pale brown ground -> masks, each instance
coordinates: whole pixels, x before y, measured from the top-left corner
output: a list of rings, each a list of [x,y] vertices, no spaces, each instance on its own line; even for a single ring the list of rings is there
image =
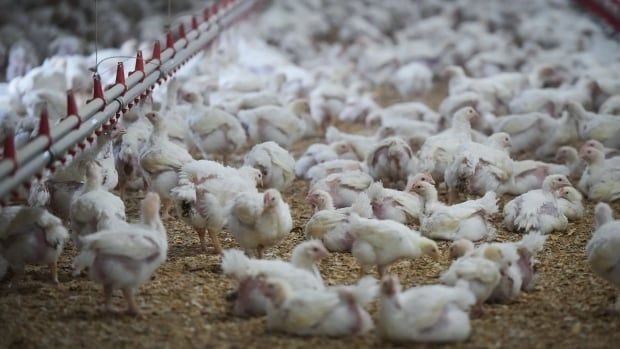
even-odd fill
[[[9,289],[6,281],[0,284],[0,348],[105,347],[161,347],[300,348],[389,347],[393,345],[379,339],[375,332],[358,338],[331,339],[318,337],[302,338],[265,332],[264,319],[242,319],[233,316],[225,295],[234,288],[234,283],[220,273],[220,256],[201,254],[196,234],[179,221],[168,221],[167,225],[170,245],[168,260],[138,294],[138,301],[145,314],[144,318],[138,319],[123,315],[106,315],[97,310],[101,300],[101,288],[84,277],[71,277],[71,262],[76,252],[70,243],[60,260],[60,286],[48,283],[48,269],[43,267],[28,267],[25,284],[16,289]],[[570,224],[568,231],[550,236],[540,257],[540,279],[534,291],[523,295],[511,305],[484,305],[484,315],[473,320],[473,329],[470,339],[464,343],[447,345],[444,347],[473,348],[517,347],[522,348],[615,348],[620,346],[620,316],[602,314],[613,304],[615,294],[613,288],[592,273],[586,261],[584,249],[593,228],[592,203],[587,203],[586,215],[582,221]],[[292,208],[295,226],[289,237],[267,253],[268,257],[289,258],[291,249],[303,238],[301,229],[313,212],[304,200],[307,190],[307,182],[298,179],[284,197]],[[426,258],[414,262],[404,261],[397,263],[390,271],[400,277],[404,287],[435,283],[440,273],[448,267],[447,243],[440,242],[443,257],[439,263]],[[347,254],[333,254],[320,266],[327,284],[354,283],[359,273],[354,259]],[[495,219],[500,241],[517,240],[519,236],[507,232],[501,227],[499,214]],[[444,94],[444,86],[426,100],[431,106],[436,107]],[[137,198],[128,202],[130,217],[137,218]],[[315,140],[307,140],[295,146],[294,153],[298,155]],[[224,248],[237,247],[229,234],[223,237]],[[114,303],[120,307],[126,306],[119,292],[115,294]],[[391,102],[393,94],[383,90],[381,99]],[[620,215],[620,205],[615,204],[615,212]]]

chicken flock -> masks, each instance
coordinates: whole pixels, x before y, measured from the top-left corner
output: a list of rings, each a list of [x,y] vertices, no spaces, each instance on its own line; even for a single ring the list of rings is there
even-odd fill
[[[584,216],[583,200],[596,201],[594,234],[584,250],[593,272],[620,289],[620,223],[609,204],[620,199],[620,45],[605,35],[603,28],[562,1],[487,2],[474,0],[442,1],[302,1],[275,1],[264,12],[222,35],[211,50],[196,58],[172,80],[130,111],[63,167],[33,184],[27,205],[4,207],[0,215],[0,275],[12,269],[11,283],[18,283],[29,264],[49,264],[52,281],[58,283],[56,263],[68,239],[80,253],[74,259],[74,276],[84,272],[103,288],[104,311],[114,311],[110,301],[113,290],[122,290],[130,314],[141,315],[133,295],[166,260],[168,244],[164,220],[183,220],[205,253],[221,254],[223,274],[239,283],[232,295],[234,315],[267,317],[266,329],[297,335],[349,336],[374,330],[390,341],[465,341],[471,333],[470,317],[478,316],[483,302],[509,302],[535,287],[537,255],[544,248],[547,235],[562,232]],[[3,85],[4,122],[12,122],[23,145],[36,131],[36,120],[41,104],[55,105],[74,73],[67,63],[81,56],[68,56],[62,64],[45,63]],[[433,285],[403,288],[390,266],[400,260],[427,258],[442,258],[437,240],[452,241],[448,252],[453,262]],[[359,265],[349,285],[328,285],[319,273],[319,262],[329,266],[330,253],[350,253]],[[286,194],[297,177],[310,182],[306,199],[315,212],[307,222],[294,222]],[[269,251],[283,240],[292,238],[294,224],[304,226],[305,241],[294,247],[290,261],[274,259]],[[448,92],[436,111],[421,100],[445,80]],[[139,221],[128,222],[124,201],[142,196]],[[497,221],[520,237],[513,242],[496,242]],[[389,88],[399,94],[401,101],[384,107],[378,90]],[[295,160],[292,146],[305,139],[317,139]],[[240,249],[222,249],[221,237],[229,232]],[[367,306],[377,299],[379,311],[372,317]],[[368,275],[376,265],[379,281]],[[620,296],[613,309],[620,312]],[[499,198],[509,199],[501,208]]]

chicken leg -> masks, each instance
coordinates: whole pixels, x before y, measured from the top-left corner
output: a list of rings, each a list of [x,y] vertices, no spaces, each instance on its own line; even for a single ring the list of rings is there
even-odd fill
[[[213,243],[214,249],[217,255],[218,254],[222,254],[222,250],[221,246],[217,232],[213,230],[209,230],[208,232],[212,243]]]
[[[121,291],[123,291],[123,296],[124,296],[126,300],[128,305],[127,314],[138,317],[142,316],[141,315],[141,313],[135,301],[134,293],[132,289],[128,288],[125,288]]]
[[[55,261],[49,264],[50,270],[52,284],[53,283],[57,285],[59,284],[58,275],[58,270],[57,261]]]
[[[112,299],[112,293],[113,289],[112,289],[111,285],[105,285],[104,283],[103,288],[103,297],[104,295],[103,311],[108,312],[113,312],[114,310],[111,303]]]
[[[202,250],[206,253],[207,251],[207,246],[205,238],[205,234],[206,232],[204,228],[197,228],[195,229],[198,234],[199,239]]]

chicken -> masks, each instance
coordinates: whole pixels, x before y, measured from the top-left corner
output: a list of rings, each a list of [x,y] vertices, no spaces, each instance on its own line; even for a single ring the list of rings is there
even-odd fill
[[[439,285],[430,285],[411,288],[403,292],[399,280],[392,276],[388,276],[382,280],[379,301],[380,306],[378,324],[381,335],[387,339],[395,341],[437,342],[464,341],[469,337],[471,329],[468,310],[477,300],[469,290],[464,288]]]
[[[578,188],[587,195],[588,198],[592,200],[611,202],[620,199],[620,157],[605,159],[603,151],[592,147],[582,147],[579,154],[586,164],[586,168],[583,173],[578,184]]]
[[[477,303],[481,304],[489,298],[499,283],[501,277],[500,270],[502,257],[500,249],[494,246],[486,248],[482,257],[470,256],[466,256],[458,259],[452,263],[448,270],[441,275],[440,280],[443,284],[450,286],[455,286],[460,283],[464,284],[475,295]]]
[[[509,183],[505,187],[505,192],[515,195],[519,195],[535,189],[540,189],[545,178],[550,175],[557,174],[561,174],[566,176],[570,176],[570,168],[566,166],[562,165],[531,160],[513,161],[513,173]]]
[[[462,238],[476,241],[484,239],[489,240],[495,239],[496,233],[495,229],[490,221],[490,216],[498,211],[496,194],[493,192],[488,192],[480,199],[467,201],[456,205],[448,206],[438,201],[436,188],[431,183],[423,181],[416,181],[412,186],[412,190],[420,195],[422,199],[422,214],[420,230],[424,235],[434,239],[457,240]]]
[[[415,173],[417,166],[417,160],[408,144],[398,137],[389,137],[377,143],[373,149],[369,153],[366,159],[369,174],[376,180],[382,181],[386,187],[404,189],[407,178],[410,174]]]
[[[246,252],[255,251],[258,258],[262,258],[264,248],[275,245],[291,231],[293,223],[289,207],[283,200],[279,191],[275,189],[269,189],[263,193],[245,192],[239,193],[232,201],[227,211],[227,228],[233,235],[239,244]]]
[[[592,269],[595,273],[609,282],[617,289],[620,289],[620,220],[614,220],[613,212],[610,206],[604,203],[600,203],[595,207],[596,229],[586,246],[587,259]],[[614,306],[614,310],[620,313],[620,292],[618,292],[618,296]]]
[[[58,272],[57,261],[63,250],[65,241],[69,238],[69,234],[59,218],[51,214],[43,208],[33,208],[18,206],[3,207],[0,213],[0,257],[12,268],[14,275],[14,281],[15,285],[23,278],[26,265],[35,264],[44,264],[50,266],[51,278],[52,283],[58,283]]]
[[[295,100],[285,107],[267,105],[253,109],[243,110],[238,113],[238,117],[246,131],[249,141],[256,143],[272,141],[286,148],[290,148],[293,143],[301,139],[306,131],[306,120],[311,119],[309,105],[306,100]]]
[[[189,93],[190,98],[188,101],[193,104],[198,104],[198,108],[191,109],[187,120],[194,144],[202,151],[203,155],[221,155],[223,163],[227,163],[228,156],[241,148],[246,142],[246,134],[239,120],[233,115],[216,107],[205,107],[202,103],[201,97],[195,93]]]
[[[92,234],[98,231],[111,229],[125,224],[126,219],[125,210],[125,206],[122,200],[115,195],[102,188],[102,176],[100,167],[94,162],[88,165],[86,181],[82,190],[76,196],[74,201],[71,205],[70,215],[72,232],[72,239],[75,245],[80,248],[79,241],[79,237]]]
[[[405,119],[415,121],[421,121],[430,124],[438,124],[440,120],[440,115],[425,104],[420,102],[404,102],[390,105],[384,109],[376,109],[369,113],[365,121],[366,125],[370,127],[382,126],[389,124],[391,120],[398,119]]]
[[[149,189],[159,194],[163,202],[162,219],[166,219],[170,217],[169,211],[173,204],[170,190],[178,184],[178,172],[183,165],[193,160],[187,150],[169,140],[166,128],[161,115],[156,112],[150,112],[146,114],[147,119],[153,124],[153,131],[149,139],[144,145],[140,153],[140,163],[146,178]]]
[[[541,189],[532,190],[515,198],[506,204],[504,208],[504,224],[509,230],[526,233],[535,232],[546,234],[556,231],[561,231],[566,230],[568,221],[562,212],[557,200],[557,191],[562,188],[572,185],[565,175],[550,175],[544,181]]]
[[[358,135],[356,134],[350,134],[339,131],[336,127],[330,126],[325,133],[325,137],[328,143],[332,143],[342,141],[346,142],[354,151],[357,156],[357,159],[361,161],[365,161],[368,155],[372,150],[374,148],[377,141],[375,137]]]
[[[295,178],[294,170],[295,164],[295,160],[290,153],[274,142],[269,141],[254,146],[245,156],[244,165],[256,168],[262,173],[263,186],[267,188],[274,188],[281,191],[287,189],[292,183]]]
[[[144,189],[146,185],[139,158],[141,149],[148,140],[152,131],[152,124],[143,117],[139,117],[139,119],[127,126],[125,134],[114,145],[114,152],[116,168],[119,176],[118,183],[119,196],[124,200],[127,195],[127,189]],[[135,107],[131,110],[137,110],[142,114],[141,107]]]
[[[468,194],[483,195],[487,192],[494,191],[501,195],[505,191],[504,187],[508,184],[513,174],[513,161],[504,150],[504,146],[497,148],[473,142],[466,142],[459,147],[454,155],[453,159],[445,170],[444,177],[448,190],[448,202],[453,203],[457,201],[459,191]]]
[[[504,132],[510,135],[511,139],[511,150],[512,154],[518,154],[527,151],[534,150],[539,146],[543,144],[547,135],[552,132],[553,126],[558,122],[545,113],[533,112],[534,113],[507,115],[499,118],[493,125],[494,132]]]
[[[470,120],[480,115],[471,107],[466,107],[458,110],[455,115],[451,128],[444,131],[438,134],[427,138],[418,155],[420,161],[419,166],[419,171],[428,172],[438,182],[443,181],[446,168],[451,162],[456,152],[460,145],[471,140],[471,127]]]
[[[499,262],[501,278],[499,283],[489,298],[489,301],[496,302],[508,302],[514,300],[520,295],[521,291],[532,291],[538,278],[535,266],[537,262],[536,257],[539,252],[543,249],[547,237],[538,233],[529,233],[523,237],[520,241],[514,242],[493,243],[483,244],[478,247],[474,251],[461,258],[474,257],[482,257],[486,255],[489,248],[501,250],[501,262]]]
[[[584,143],[582,147],[592,147],[597,149],[603,151],[604,154],[606,159],[612,158],[620,156],[620,149],[612,148],[605,147],[602,143],[594,139],[590,139]]]
[[[433,83],[433,73],[426,65],[416,62],[411,62],[400,67],[391,78],[392,83],[403,97],[409,97],[413,96],[418,98],[422,97],[432,89]]]
[[[575,221],[579,220],[583,217],[584,211],[582,200],[582,196],[580,192],[576,189],[572,187],[568,186],[560,189],[558,195],[558,204],[562,213],[566,216],[569,221]]]
[[[598,114],[586,111],[582,105],[574,101],[569,101],[566,106],[566,110],[577,120],[579,127],[578,129],[580,138],[584,140],[594,139],[602,143],[603,145],[614,148],[620,148],[620,119],[614,115],[610,115]]]
[[[88,267],[90,277],[94,282],[102,284],[104,296],[104,311],[114,311],[111,303],[113,290],[121,289],[128,305],[127,313],[140,317],[140,311],[134,297],[135,290],[150,279],[153,274],[166,259],[168,247],[167,234],[159,215],[160,203],[159,196],[155,193],[148,193],[141,203],[141,222],[137,224],[131,224],[124,227],[105,230],[80,238],[82,249],[80,253],[74,260],[74,275],[79,275],[82,270]]]
[[[353,236],[354,240],[352,247],[352,254],[356,259],[360,265],[360,275],[364,275],[369,267],[376,265],[380,277],[386,274],[388,266],[400,259],[405,258],[418,258],[424,255],[428,255],[435,259],[439,258],[439,250],[435,242],[422,236],[417,232],[400,223],[388,220],[380,220],[364,218],[352,213],[349,222],[348,232]]]
[[[559,163],[564,165],[568,168],[569,172],[569,178],[575,179],[580,177],[586,165],[581,161],[578,152],[574,147],[568,146],[561,146],[557,151],[554,160]]]
[[[535,154],[538,159],[546,159],[554,156],[557,151],[561,146],[574,145],[579,139],[578,129],[579,129],[578,121],[572,113],[563,112],[561,117],[555,121],[549,132],[545,134],[544,141],[541,145],[536,148]]]
[[[331,174],[338,173],[353,171],[357,171],[366,172],[366,164],[355,160],[336,159],[334,160],[326,161],[320,164],[314,165],[306,172],[304,177],[312,182],[315,182],[321,179],[326,177]]]
[[[353,242],[353,237],[348,230],[349,216],[354,213],[362,217],[371,218],[373,214],[368,196],[364,193],[360,193],[351,207],[335,209],[328,193],[321,190],[317,190],[309,193],[307,199],[318,209],[305,225],[304,232],[307,237],[321,239],[329,251],[342,252],[347,252],[351,250]]]
[[[295,173],[297,177],[305,177],[305,175],[309,169],[318,164],[333,160],[338,159],[338,155],[334,149],[328,145],[324,144],[317,143],[309,146],[296,162],[295,167]]]
[[[246,315],[251,316],[263,315],[267,312],[268,301],[261,293],[259,288],[260,278],[265,277],[285,280],[293,290],[322,290],[326,288],[318,271],[317,264],[330,255],[320,241],[312,240],[301,243],[293,249],[290,263],[279,260],[250,259],[241,250],[224,250],[222,261],[222,269],[224,274],[232,276],[239,282],[234,309],[235,314],[242,316]]]
[[[219,237],[226,223],[226,207],[235,196],[242,192],[251,192],[258,193],[257,186],[262,186],[262,174],[254,168],[245,166],[238,169],[225,166],[214,161],[208,160],[200,160],[187,163],[181,169],[179,175],[179,184],[171,190],[171,194],[175,201],[175,207],[179,218],[192,227],[198,234],[202,250],[207,251],[205,235],[208,232],[216,253],[221,253]]]
[[[375,182],[368,188],[366,192],[369,198],[374,218],[382,220],[391,220],[405,224],[412,221],[418,221],[421,215],[422,207],[421,199],[418,195],[407,192],[407,190],[401,191],[392,189],[384,188],[381,182]],[[434,182],[430,176],[422,174],[429,181]]]
[[[360,280],[356,286],[342,287],[335,290],[293,290],[286,281],[274,278],[266,278],[262,283],[263,294],[271,301],[267,313],[267,330],[278,331],[302,336],[315,335],[323,335],[332,337],[365,334],[374,327],[370,314],[363,308],[375,298],[377,290],[377,284],[375,279],[368,277]]]
[[[360,192],[367,190],[369,186],[373,183],[373,178],[361,171],[350,171],[352,172],[334,173],[312,184],[310,191],[318,190],[322,190],[330,194],[335,208],[341,208],[350,206],[355,200]]]

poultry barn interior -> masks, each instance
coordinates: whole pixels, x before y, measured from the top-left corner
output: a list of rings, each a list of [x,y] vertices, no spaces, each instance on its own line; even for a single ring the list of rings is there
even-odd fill
[[[138,0],[134,1],[0,0],[12,10],[0,12],[0,203],[0,348],[83,347],[253,347],[302,348],[436,346],[460,348],[616,347],[620,340],[620,25],[618,1],[339,0]]]

